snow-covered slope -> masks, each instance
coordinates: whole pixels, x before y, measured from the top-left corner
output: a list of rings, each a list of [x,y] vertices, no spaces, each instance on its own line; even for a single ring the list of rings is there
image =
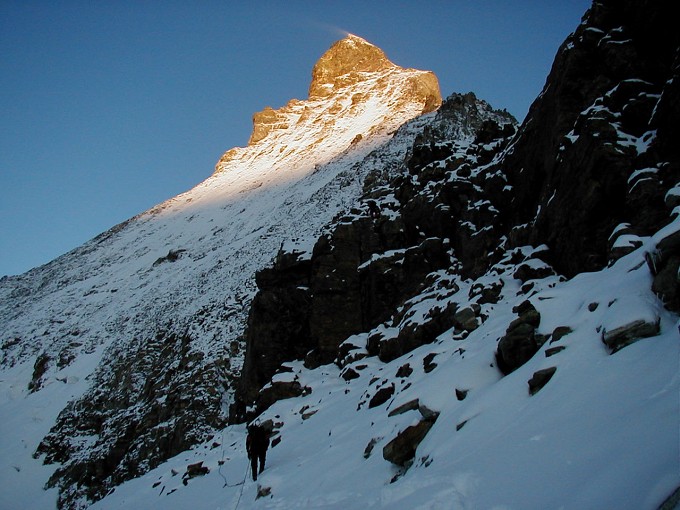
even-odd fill
[[[650,290],[650,276],[642,256],[658,238],[601,272],[585,274],[563,283],[556,277],[542,281],[530,299],[541,315],[540,334],[554,335],[528,363],[504,378],[494,366],[497,342],[516,315],[511,309],[525,299],[513,274],[516,266],[506,261],[497,265],[487,279],[501,278],[505,283],[500,302],[481,307],[489,320],[460,341],[448,330],[433,342],[387,364],[370,357],[351,364],[361,376],[346,382],[335,364],[308,371],[299,363],[287,364],[293,370],[275,377],[275,382],[295,379],[312,390],[308,396],[276,402],[260,419],[276,422],[281,441],[268,452],[267,468],[256,483],[250,479],[244,447],[244,425],[230,426],[204,444],[174,458],[142,478],[125,484],[93,508],[116,509],[144,507],[150,509],[211,508],[240,509],[308,508],[339,509],[596,508],[638,509],[657,508],[680,483],[678,434],[680,382],[677,316],[664,311]],[[402,431],[424,420],[419,407],[440,413],[407,471],[383,459],[383,448]],[[601,340],[603,327],[618,326],[646,316],[648,308],[661,319],[661,333],[611,354]],[[459,281],[460,290],[444,301],[433,298],[419,304],[426,311],[449,301],[467,305],[471,282]],[[528,383],[536,372],[554,367],[557,371],[544,388],[531,396]],[[202,462],[211,472],[182,484],[187,465]],[[379,388],[394,386],[394,395],[381,405],[368,407]],[[573,330],[558,339],[554,332],[561,326]],[[659,238],[680,227],[676,220]],[[418,401],[397,415],[401,405]]]

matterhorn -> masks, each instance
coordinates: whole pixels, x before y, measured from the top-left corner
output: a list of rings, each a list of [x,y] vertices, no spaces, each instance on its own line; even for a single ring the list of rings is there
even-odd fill
[[[30,444],[34,452],[24,451],[6,465],[26,463],[33,453],[55,469],[50,479],[37,483],[60,488],[60,505],[68,507],[99,499],[120,482],[138,475],[211,435],[228,421],[228,411],[243,358],[243,335],[249,305],[255,292],[254,272],[265,267],[283,244],[305,251],[335,215],[352,207],[360,195],[365,175],[384,164],[395,164],[403,158],[423,121],[396,131],[409,120],[436,110],[442,104],[437,79],[431,72],[404,69],[390,62],[381,49],[351,34],[333,45],[314,66],[308,100],[293,100],[278,110],[267,108],[253,116],[253,130],[248,147],[229,149],[217,164],[213,175],[191,190],[126,221],[54,261],[18,277],[4,278],[0,287],[3,340],[2,361],[9,406],[23,400],[40,402],[39,425],[27,430],[22,421],[32,422],[29,403],[25,415],[2,412],[18,420],[4,436],[7,444]],[[17,480],[7,482],[21,488],[26,478],[17,470]]]

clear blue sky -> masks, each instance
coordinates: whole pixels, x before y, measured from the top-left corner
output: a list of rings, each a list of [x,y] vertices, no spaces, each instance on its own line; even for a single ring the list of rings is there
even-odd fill
[[[325,50],[347,30],[381,47],[392,61],[402,66],[435,71],[443,94],[472,91],[498,108],[505,108],[522,121],[531,102],[541,90],[559,44],[577,25],[591,2],[584,0],[561,0],[337,1],[263,1],[258,2],[146,0],[80,1],[0,0],[0,274],[18,274],[55,258],[118,223],[196,185],[211,174],[217,159],[231,147],[245,145],[250,134],[252,114],[266,106],[279,107],[292,98],[305,99],[312,67]]]

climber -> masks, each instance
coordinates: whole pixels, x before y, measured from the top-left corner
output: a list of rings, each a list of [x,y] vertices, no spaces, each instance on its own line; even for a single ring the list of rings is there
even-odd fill
[[[253,481],[256,481],[258,473],[258,459],[259,461],[259,474],[264,470],[267,449],[269,445],[269,438],[266,430],[261,425],[251,424],[248,428],[248,433],[246,441],[246,450],[251,463]]]
[[[374,200],[369,200],[367,203],[369,211],[371,218],[375,219],[380,217],[381,213],[380,209]]]

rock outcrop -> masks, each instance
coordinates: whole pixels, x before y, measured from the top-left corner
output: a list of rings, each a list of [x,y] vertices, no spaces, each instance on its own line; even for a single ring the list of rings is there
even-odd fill
[[[95,385],[83,398],[73,401],[63,410],[49,433],[41,442],[35,454],[47,463],[60,463],[46,486],[60,488],[59,507],[72,508],[85,504],[82,499],[95,501],[104,497],[110,488],[154,468],[164,460],[211,436],[214,429],[225,424],[220,407],[221,386],[214,383],[225,376],[224,366],[209,363],[195,376],[189,368],[201,365],[204,355],[193,347],[189,334],[179,335],[160,330],[156,337],[139,342],[139,350],[129,354],[120,351],[116,360],[95,376]],[[90,437],[93,443],[83,452],[82,437]],[[145,380],[138,376],[144,373],[150,374]]]
[[[257,281],[260,289],[253,302],[245,335],[247,348],[236,405],[232,411],[232,419],[243,419],[246,406],[257,399],[257,393],[274,374],[280,362],[303,358],[309,367],[329,363],[341,357],[339,347],[351,335],[368,331],[384,323],[389,326],[403,323],[398,336],[379,335],[368,340],[368,351],[386,361],[434,340],[436,336],[457,324],[461,332],[473,330],[480,323],[474,308],[457,310],[454,306],[432,310],[428,317],[416,322],[404,313],[395,315],[395,310],[429,284],[428,275],[448,269],[454,262],[454,253],[472,272],[479,263],[478,250],[491,248],[497,241],[495,233],[475,226],[498,221],[494,207],[483,196],[489,180],[487,175],[470,175],[469,168],[480,159],[501,151],[514,132],[514,119],[507,113],[495,110],[472,94],[455,94],[446,100],[434,118],[420,134],[402,164],[386,175],[381,167],[367,178],[361,206],[340,217],[329,231],[318,239],[311,253],[303,256],[283,250],[279,252],[273,266],[258,272]],[[377,216],[369,209],[372,202],[381,212]],[[353,370],[344,374],[351,379],[357,373]],[[454,290],[455,283],[441,283]]]
[[[497,360],[499,368],[506,374],[515,370],[528,361],[539,349],[544,341],[536,332],[540,322],[540,315],[531,302],[525,301],[513,310],[519,316],[508,327],[506,333],[500,340],[498,345]]]
[[[383,448],[383,458],[392,463],[404,467],[409,465],[414,459],[417,447],[423,440],[438,418],[438,413],[420,419],[416,424],[409,426],[398,433],[396,437],[386,444]]]

